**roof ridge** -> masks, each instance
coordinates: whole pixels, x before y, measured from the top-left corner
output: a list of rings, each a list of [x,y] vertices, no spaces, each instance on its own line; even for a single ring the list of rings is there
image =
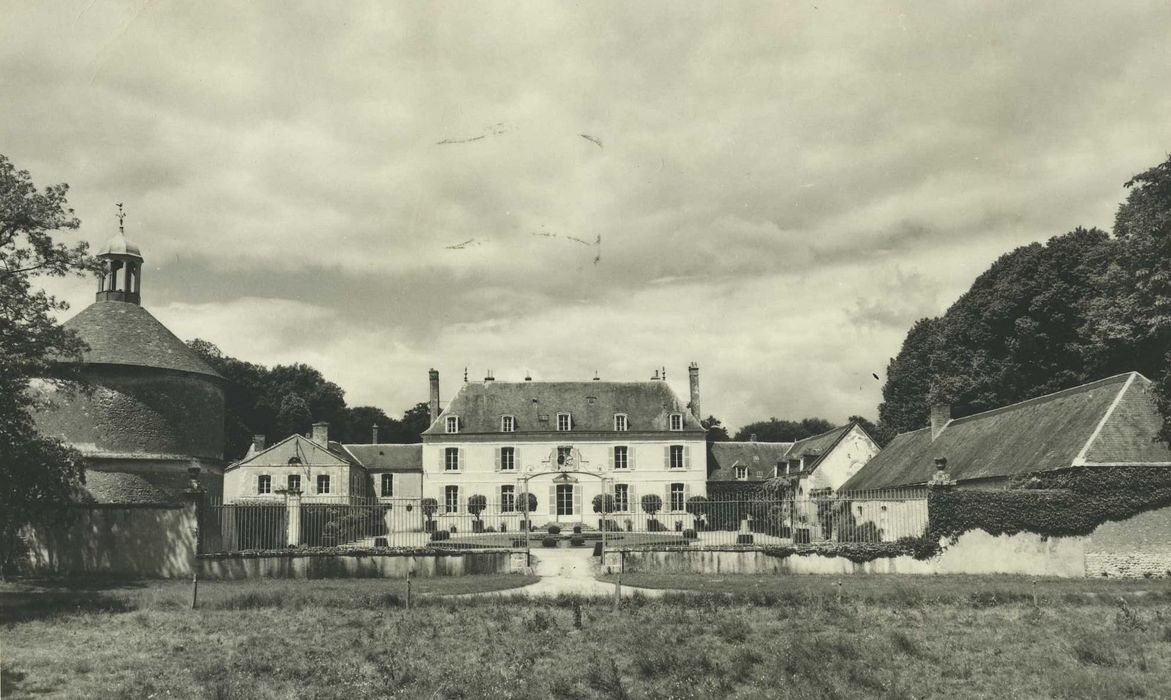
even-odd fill
[[[1095,388],[1124,377],[1129,378],[1123,384],[1123,389],[1130,381],[1132,376],[1139,373],[1132,371],[1114,375],[1071,387],[996,408],[953,419],[948,422],[949,426],[963,421],[967,421],[971,419],[994,415],[1025,406],[1040,404],[1059,398]]]

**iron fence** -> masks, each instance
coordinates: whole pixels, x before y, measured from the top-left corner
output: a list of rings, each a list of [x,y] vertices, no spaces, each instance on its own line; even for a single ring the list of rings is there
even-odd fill
[[[282,496],[225,503],[214,500],[205,506],[201,521],[201,549],[204,553],[283,549],[290,546],[383,547],[516,548],[586,544],[601,540],[604,529],[608,546],[621,547],[668,545],[757,545],[829,542],[883,542],[926,533],[928,521],[926,493],[916,490],[872,492],[828,493],[786,498],[749,494],[734,498],[691,497],[681,508],[665,508],[659,499],[621,505],[625,510],[554,515],[544,512],[522,513],[518,501],[498,502],[482,500],[450,506],[430,499],[396,498],[305,497],[298,500]]]

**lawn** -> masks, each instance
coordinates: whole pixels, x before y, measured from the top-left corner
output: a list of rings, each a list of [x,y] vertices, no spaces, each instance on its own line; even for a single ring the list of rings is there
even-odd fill
[[[269,581],[201,585],[201,609],[187,610],[182,585],[159,583],[64,592],[94,597],[95,605],[41,606],[36,615],[2,624],[4,696],[135,697],[400,697],[587,698],[790,697],[794,698],[1013,697],[1046,698],[1171,697],[1171,584],[1164,580],[1127,583],[1090,581],[1044,582],[1038,586],[1041,606],[1033,607],[1031,580],[958,577],[856,577],[843,579],[842,603],[837,602],[836,579],[813,577],[656,577],[623,576],[625,582],[684,588],[716,583],[732,593],[672,594],[657,600],[634,597],[615,613],[609,600],[453,599],[424,594],[415,608],[404,610],[389,581]],[[446,587],[461,579],[419,579]]]

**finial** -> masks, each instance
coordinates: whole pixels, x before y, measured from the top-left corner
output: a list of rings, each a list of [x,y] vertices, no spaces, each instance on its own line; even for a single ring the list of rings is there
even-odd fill
[[[119,221],[119,230],[122,235],[124,235],[124,223],[125,215],[122,201],[116,204],[118,211],[117,217]]]

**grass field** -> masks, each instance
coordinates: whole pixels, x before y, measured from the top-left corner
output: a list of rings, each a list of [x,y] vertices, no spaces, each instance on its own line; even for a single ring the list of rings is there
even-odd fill
[[[1056,698],[1171,697],[1171,582],[1043,581],[1037,588],[1040,607],[1033,607],[1033,585],[1028,579],[949,577],[845,577],[839,604],[835,578],[727,576],[718,581],[696,576],[625,577],[622,582],[682,589],[716,585],[729,593],[680,593],[653,600],[634,597],[615,613],[609,600],[444,599],[436,592],[465,592],[464,586],[499,587],[515,576],[416,580],[416,591],[435,583],[413,610],[404,610],[389,581],[258,581],[201,585],[201,609],[186,610],[185,586],[165,583],[98,587],[84,591],[10,586],[0,590],[6,596],[44,596],[32,615],[12,616],[2,625],[4,697],[354,697],[679,698],[696,697],[893,698],[951,697]],[[573,621],[580,605],[580,629]]]

